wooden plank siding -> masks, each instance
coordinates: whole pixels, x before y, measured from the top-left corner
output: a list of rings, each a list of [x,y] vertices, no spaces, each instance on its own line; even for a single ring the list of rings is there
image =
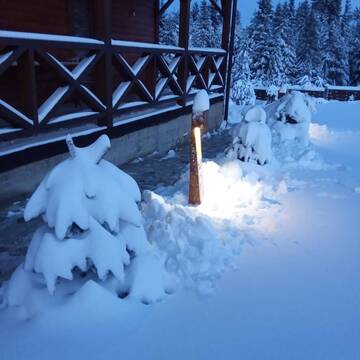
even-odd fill
[[[65,35],[70,34],[70,26],[68,12],[68,2],[63,0],[8,0],[0,0],[0,29],[3,30],[18,31],[33,32],[55,34],[61,34]]]
[[[113,38],[122,40],[133,41],[146,42],[150,43],[155,42],[155,33],[156,35],[155,26],[154,9],[156,2],[155,0],[136,0],[138,1],[129,0],[127,1],[113,1],[112,6],[112,32]]]

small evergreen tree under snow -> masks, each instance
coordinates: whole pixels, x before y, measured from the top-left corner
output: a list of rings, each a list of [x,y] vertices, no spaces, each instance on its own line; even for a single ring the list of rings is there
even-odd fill
[[[310,97],[299,92],[294,92],[286,95],[280,99],[266,106],[265,109],[267,116],[267,123],[271,128],[275,145],[279,145],[283,143],[291,142],[292,144],[295,142],[299,143],[301,148],[308,145],[309,141],[309,128],[311,120],[311,113],[315,111],[314,103]]]
[[[147,302],[151,302],[160,299],[164,292],[162,284],[162,266],[148,242],[142,224],[142,218],[137,205],[141,198],[139,189],[133,178],[102,158],[110,147],[109,137],[103,135],[93,144],[85,148],[78,148],[73,145],[71,138],[67,139],[71,157],[57,165],[43,180],[26,205],[24,215],[25,221],[42,216],[44,223],[35,233],[28,249],[24,263],[20,265],[2,291],[0,302],[4,306],[23,306],[27,308],[32,301],[35,292],[47,290],[52,296],[55,292],[56,288],[64,283],[64,279],[74,281],[80,288],[87,280],[93,280],[108,288],[116,295],[126,295]]]
[[[231,99],[238,105],[254,105],[256,98],[254,88],[252,84],[249,63],[250,65],[250,60],[247,51],[245,46],[241,51],[238,60],[237,74],[233,74],[233,82],[231,90]]]
[[[232,130],[233,142],[231,148],[227,150],[227,157],[232,158],[237,158],[245,162],[251,162],[256,163],[259,165],[264,165],[271,162],[272,157],[271,142],[271,133],[269,128],[266,123],[266,114],[262,107],[254,106],[247,111],[242,121]]]

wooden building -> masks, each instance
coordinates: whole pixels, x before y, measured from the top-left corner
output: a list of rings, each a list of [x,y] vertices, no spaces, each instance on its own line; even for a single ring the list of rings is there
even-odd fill
[[[221,15],[223,20],[222,46],[218,49],[189,48],[189,29],[191,0],[166,0],[161,7],[158,0],[0,0],[0,176],[11,177],[10,170],[59,155],[67,151],[63,139],[70,132],[78,145],[85,145],[105,132],[114,140],[147,127],[152,127],[190,113],[191,99],[198,89],[206,89],[211,95],[211,102],[222,105],[227,117],[229,57],[235,25],[236,0],[208,0]],[[179,8],[179,46],[159,45],[159,18],[174,2]]]

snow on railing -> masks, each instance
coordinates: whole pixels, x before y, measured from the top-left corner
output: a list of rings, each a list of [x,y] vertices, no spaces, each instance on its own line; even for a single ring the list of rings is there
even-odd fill
[[[72,36],[0,30],[0,47],[4,53],[0,53],[1,77],[12,66],[20,70],[23,84],[20,93],[11,88],[5,90],[8,95],[13,93],[17,100],[11,104],[0,97],[0,109],[4,123],[3,128],[21,128],[21,136],[31,136],[39,131],[43,132],[51,125],[50,129],[74,126],[88,122],[98,126],[98,121],[111,127],[115,116],[132,111],[138,106],[138,110],[152,107],[175,101],[185,107],[195,92],[202,88],[211,93],[222,94],[225,87],[225,76],[223,64],[226,53],[224,49],[191,47],[187,49],[181,47],[150,43],[109,39],[110,43],[92,38]],[[0,131],[0,139],[13,139],[10,131]],[[115,66],[96,66],[105,63],[110,59]],[[136,59],[126,57],[130,54],[138,54]],[[34,76],[42,70],[42,77]],[[28,61],[21,61],[25,55]],[[134,91],[137,96],[134,101]]]
[[[104,42],[96,39],[90,38],[73,36],[63,35],[58,35],[38,33],[11,31],[0,30],[0,39],[28,40],[43,41],[49,41],[65,43],[79,43],[93,45],[103,45]]]

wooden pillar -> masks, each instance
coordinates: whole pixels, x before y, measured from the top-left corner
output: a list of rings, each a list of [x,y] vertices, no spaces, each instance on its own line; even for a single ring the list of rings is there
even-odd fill
[[[236,22],[237,6],[237,0],[222,0],[224,17],[223,22],[222,44],[222,48],[227,52],[226,60],[223,67],[222,71],[225,82],[225,101],[224,118],[226,122],[228,120],[231,80],[231,72],[233,64],[233,55],[235,35]]]
[[[160,16],[161,18],[160,11],[160,2],[159,0],[155,0],[154,16],[155,26],[155,43],[159,44],[160,36]]]
[[[112,30],[111,12],[112,0],[94,0],[94,24],[95,36],[100,40],[104,41],[104,53],[96,69],[95,80],[96,91],[103,103],[106,107],[104,119],[104,124],[110,128],[112,127],[113,123],[112,89],[112,48],[111,44]]]
[[[189,52],[188,54],[189,44],[190,20],[190,16],[191,0],[180,0],[179,38],[179,47],[184,48],[185,52],[179,66],[179,82],[183,92],[183,98],[181,101],[181,105],[185,106],[186,100],[186,91],[188,75],[188,60]]]

